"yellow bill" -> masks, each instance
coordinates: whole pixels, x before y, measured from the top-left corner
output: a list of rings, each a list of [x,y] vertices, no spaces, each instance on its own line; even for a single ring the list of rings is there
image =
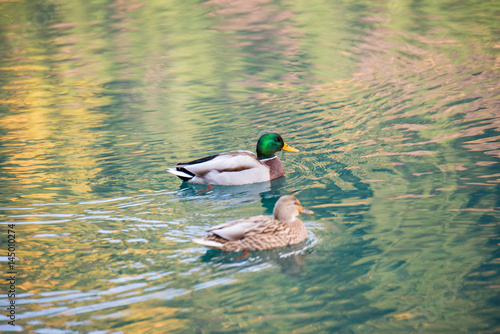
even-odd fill
[[[282,151],[292,152],[297,153],[300,151],[290,146],[285,143],[284,144],[284,145],[282,149]]]
[[[310,215],[314,214],[314,212],[310,210],[306,209],[302,207],[301,207],[299,212],[302,214],[306,214]]]

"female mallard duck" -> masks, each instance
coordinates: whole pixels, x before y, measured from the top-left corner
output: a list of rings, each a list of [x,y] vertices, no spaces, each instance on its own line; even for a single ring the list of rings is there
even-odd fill
[[[279,134],[273,133],[268,133],[261,136],[257,144],[256,150],[257,154],[249,151],[232,151],[210,156],[185,163],[178,163],[175,168],[168,168],[169,172],[176,175],[184,181],[194,183],[213,185],[238,185],[269,181],[281,177],[285,175],[285,170],[281,162],[275,153],[279,151],[299,152],[298,150],[287,145]]]
[[[276,203],[273,213],[274,217],[260,215],[234,221],[216,226],[206,231],[213,233],[202,238],[194,238],[193,242],[212,248],[221,250],[225,252],[234,251],[264,250],[296,244],[304,240],[307,236],[307,232],[306,228],[301,220],[297,218],[297,214],[313,214],[312,211],[304,209],[297,198],[291,195],[287,195],[281,197]]]

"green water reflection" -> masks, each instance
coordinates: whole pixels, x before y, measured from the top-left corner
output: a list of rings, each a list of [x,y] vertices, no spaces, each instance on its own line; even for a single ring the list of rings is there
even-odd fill
[[[364,1],[138,1],[22,1],[0,2],[0,217],[3,232],[14,223],[18,240],[17,329],[29,332],[59,331],[157,332],[244,333],[498,332],[499,288],[499,131],[498,2]],[[288,172],[285,178],[270,183],[216,188],[200,195],[200,187],[183,184],[165,170],[177,162],[231,149],[253,149],[258,136],[267,131],[281,132],[286,142],[301,150],[300,155],[279,154]],[[295,193],[304,205],[317,213],[305,221],[311,236],[297,247],[253,254],[248,258],[208,250],[189,241],[214,224],[251,215],[270,214],[279,195]],[[0,253],[0,270],[5,277],[7,259]],[[0,331],[12,330],[4,317]],[[2,284],[2,310],[8,300]],[[0,238],[2,253],[7,249],[6,238]]]

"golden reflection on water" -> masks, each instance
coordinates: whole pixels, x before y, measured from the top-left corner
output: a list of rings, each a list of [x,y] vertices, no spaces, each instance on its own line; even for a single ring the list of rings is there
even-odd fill
[[[0,139],[7,144],[2,153],[9,158],[5,168],[11,176],[1,178],[6,185],[2,191],[12,197],[3,200],[16,201],[18,196],[35,200],[49,201],[57,196],[57,192],[66,189],[74,193],[83,194],[90,192],[89,182],[101,172],[95,157],[105,152],[98,144],[101,135],[89,129],[102,125],[106,116],[92,109],[107,102],[107,98],[101,98],[98,89],[103,86],[88,83],[82,86],[72,85],[79,88],[77,94],[71,95],[66,90],[49,86],[45,90],[41,90],[45,85],[43,77],[48,75],[46,70],[30,68],[30,72],[24,68],[18,70],[15,76],[6,88],[7,94],[16,97],[16,101],[6,101],[12,109],[2,117],[3,134]],[[23,189],[30,188],[28,195],[18,191]],[[17,79],[17,75],[25,78],[21,81]],[[38,188],[37,194],[33,188]],[[90,152],[89,147],[95,148]]]

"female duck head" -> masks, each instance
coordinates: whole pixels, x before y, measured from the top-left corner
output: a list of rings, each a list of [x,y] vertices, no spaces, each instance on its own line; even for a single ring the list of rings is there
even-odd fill
[[[268,133],[261,136],[258,141],[256,150],[258,159],[263,159],[272,158],[276,152],[283,150],[284,151],[295,152],[299,152],[298,150],[290,146],[285,143],[280,135],[275,133]]]
[[[296,218],[300,214],[314,214],[314,212],[306,209],[301,205],[299,201],[295,196],[291,195],[286,195],[279,198],[275,205],[273,212],[275,219],[279,220],[286,223],[292,223]]]

